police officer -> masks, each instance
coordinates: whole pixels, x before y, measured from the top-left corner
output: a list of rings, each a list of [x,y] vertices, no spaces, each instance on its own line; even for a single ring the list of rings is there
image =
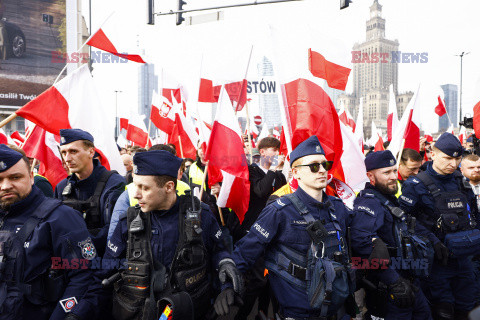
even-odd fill
[[[95,153],[94,140],[93,136],[89,133],[80,129],[62,129],[60,132],[60,150],[63,158],[72,175],[58,183],[55,189],[55,198],[62,200],[63,203],[83,213],[84,218],[93,240],[101,256],[106,245],[108,230],[110,219],[115,203],[125,187],[125,179],[115,171],[110,171],[100,164],[98,160],[94,159]]]
[[[445,238],[455,234],[460,231],[471,230],[475,224],[474,220],[477,214],[475,198],[472,191],[461,187],[462,180],[461,174],[457,179],[456,171],[461,159],[463,149],[458,139],[450,133],[443,133],[433,147],[432,154],[433,162],[428,165],[426,171],[420,173],[415,177],[411,177],[403,184],[402,195],[399,199],[401,207],[408,213],[416,217],[418,222],[419,232],[429,238],[435,249],[435,258],[429,279],[427,279],[425,293],[432,305],[432,314],[435,319],[466,319],[468,312],[474,308],[475,288],[474,274],[471,261],[465,256],[460,257],[452,255],[451,248],[447,248],[447,242]],[[473,247],[467,243],[460,247],[461,251],[467,251]]]
[[[312,136],[297,146],[290,156],[290,160],[294,176],[298,181],[299,186],[293,195],[286,195],[267,206],[261,213],[259,217],[245,237],[238,242],[233,254],[233,259],[240,271],[244,273],[248,271],[259,257],[265,254],[266,267],[269,271],[269,277],[272,290],[279,303],[279,316],[283,319],[320,319],[324,317],[341,319],[342,314],[337,314],[341,306],[335,311],[325,305],[332,302],[328,294],[320,296],[324,299],[321,305],[311,306],[311,297],[307,280],[307,276],[311,280],[311,275],[316,273],[308,267],[307,256],[323,257],[331,259],[334,253],[341,260],[345,260],[347,253],[345,235],[351,212],[340,199],[326,195],[323,190],[327,184],[327,173],[333,163],[326,161],[325,154],[317,136]],[[313,252],[313,240],[320,251]],[[312,237],[307,229],[311,231]]]
[[[355,216],[352,221],[351,230],[351,241],[354,252],[359,255],[359,261],[353,260],[354,267],[377,266],[371,270],[366,270],[366,277],[370,283],[374,284],[377,288],[371,288],[366,286],[367,294],[366,298],[367,308],[371,314],[385,306],[386,301],[379,299],[378,292],[371,292],[379,289],[381,282],[388,290],[388,302],[382,314],[372,314],[389,319],[431,319],[429,305],[423,293],[414,287],[415,277],[408,270],[396,270],[388,263],[390,256],[399,259],[406,258],[402,253],[406,250],[402,235],[407,232],[406,217],[404,213],[398,210],[399,204],[395,195],[398,190],[396,160],[390,151],[381,151],[368,154],[365,161],[369,181],[355,200],[354,205]],[[426,261],[422,261],[423,264],[416,267],[428,268]],[[370,262],[367,264],[362,263],[366,258]]]
[[[33,183],[34,178],[27,158],[4,145],[0,145],[0,319],[64,319],[67,313],[72,312],[92,281],[91,273],[87,268],[90,260],[96,257],[96,251],[86,227],[85,223],[78,212],[64,205],[60,201],[46,197]]]
[[[200,203],[197,198],[187,195],[178,197],[175,189],[178,173],[182,160],[167,151],[161,150],[137,153],[134,157],[134,183],[136,187],[135,197],[138,201],[138,205],[130,208],[120,219],[108,244],[104,258],[105,261],[117,261],[126,257],[127,268],[121,272],[121,279],[114,284],[113,315],[115,319],[157,319],[168,303],[173,311],[174,319],[193,319],[203,319],[211,307],[212,279],[209,271],[218,270],[223,290],[218,297],[215,305],[216,309],[233,304],[235,296],[231,284],[235,290],[241,291],[240,276],[222,241],[222,233],[214,217],[206,205]],[[84,299],[85,303],[74,313],[82,319],[90,315],[92,306],[106,306],[111,298],[109,291],[101,286],[101,281],[115,273],[111,270],[100,270],[95,276],[96,282]],[[115,276],[105,283],[114,282]]]

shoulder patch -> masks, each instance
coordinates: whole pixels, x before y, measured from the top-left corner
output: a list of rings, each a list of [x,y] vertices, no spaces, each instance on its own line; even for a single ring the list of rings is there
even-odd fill
[[[76,297],[71,297],[59,301],[60,304],[65,313],[69,313],[78,302],[77,301]]]
[[[89,237],[85,240],[77,243],[80,248],[82,253],[83,258],[89,260],[91,260],[96,257],[96,249],[90,237]]]
[[[420,180],[414,177],[412,177],[411,181],[415,183],[419,183],[420,181]]]
[[[413,200],[403,195],[402,195],[398,198],[401,200],[410,204],[413,204]]]

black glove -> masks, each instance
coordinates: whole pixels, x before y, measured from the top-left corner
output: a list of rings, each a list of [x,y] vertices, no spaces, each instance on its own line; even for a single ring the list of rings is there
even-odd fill
[[[219,278],[222,285],[227,281],[227,277],[230,279],[233,285],[233,290],[239,294],[243,294],[243,278],[236,267],[235,262],[231,259],[227,258],[220,261],[219,266]]]
[[[70,312],[69,314],[68,312],[64,319],[65,320],[81,320],[81,318],[75,314],[74,314]]]
[[[434,246],[435,255],[437,260],[441,261],[442,265],[447,265],[449,253],[448,249],[443,243],[439,241]]]
[[[395,305],[400,308],[409,308],[413,306],[415,298],[414,288],[411,283],[407,279],[399,278],[396,282],[388,286],[388,295],[391,302]]]
[[[214,306],[215,311],[218,316],[224,316],[228,314],[230,310],[230,306],[234,305],[235,304],[239,306],[243,306],[243,302],[239,295],[235,295],[234,289],[230,288],[226,288],[228,289],[223,290],[217,297],[215,301]]]

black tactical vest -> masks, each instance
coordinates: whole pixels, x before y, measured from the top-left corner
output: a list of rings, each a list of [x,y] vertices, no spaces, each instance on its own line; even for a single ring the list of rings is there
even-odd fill
[[[146,213],[142,212],[139,206],[129,208],[127,212],[128,239],[127,252],[127,267],[121,274],[121,279],[114,285],[113,312],[115,319],[139,319],[146,320],[157,319],[168,303],[172,306],[175,319],[202,319],[210,308],[211,291],[208,266],[208,255],[203,242],[200,215],[200,202],[195,198],[195,208],[199,208],[198,212],[192,209],[192,201],[190,196],[179,196],[179,238],[174,257],[168,271],[159,261],[154,261],[151,249],[151,227],[150,212]]]
[[[76,199],[72,189],[71,183],[68,183],[62,191],[63,203],[82,213],[88,230],[95,237],[103,226],[101,218],[102,213],[100,210],[100,198],[108,180],[116,171],[112,171],[107,171],[103,172],[97,184],[93,195],[86,200],[80,200]]]

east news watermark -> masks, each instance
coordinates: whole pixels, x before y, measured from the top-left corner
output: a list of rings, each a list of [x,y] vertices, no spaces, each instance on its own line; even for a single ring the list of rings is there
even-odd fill
[[[400,51],[382,52],[377,52],[369,53],[358,51],[351,51],[352,57],[351,63],[423,63],[428,63],[428,52],[404,52]]]
[[[87,63],[90,61],[93,63],[127,63],[129,60],[123,57],[118,56],[108,52],[98,51],[91,50],[91,55],[88,53],[77,52],[69,53],[65,53],[58,51],[51,51],[51,62],[54,63],[68,64],[71,63],[77,64],[78,63]],[[127,55],[127,53],[119,53],[122,55]]]

